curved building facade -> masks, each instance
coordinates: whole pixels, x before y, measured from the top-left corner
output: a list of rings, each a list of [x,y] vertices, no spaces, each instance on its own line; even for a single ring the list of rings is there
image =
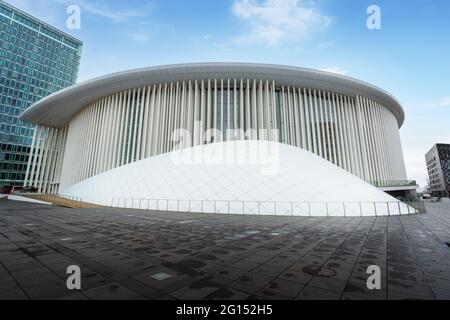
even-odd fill
[[[309,151],[377,187],[390,187],[407,180],[399,132],[404,120],[404,112],[398,101],[388,93],[367,83],[343,76],[309,69],[271,65],[226,63],[207,63],[166,66],[127,71],[95,79],[68,88],[39,101],[21,116],[22,120],[37,124],[25,185],[37,187],[40,192],[61,192],[80,182],[125,165],[181,149],[207,144],[237,140],[265,140],[289,145]]]

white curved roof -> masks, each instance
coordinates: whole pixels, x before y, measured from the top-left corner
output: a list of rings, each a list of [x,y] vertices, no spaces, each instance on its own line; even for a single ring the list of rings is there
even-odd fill
[[[85,201],[102,205],[146,209],[156,209],[158,204],[161,210],[172,210],[189,211],[189,199],[191,212],[201,212],[201,206],[204,212],[213,213],[257,214],[259,200],[261,214],[275,214],[274,202],[276,202],[276,213],[290,215],[294,209],[294,215],[309,215],[309,201],[311,206],[311,215],[318,216],[329,216],[368,216],[394,214],[408,214],[408,207],[396,199],[331,163],[303,149],[268,141],[236,141],[206,145],[181,150],[132,163],[101,174],[72,186],[62,187],[61,194],[80,197]],[[163,200],[156,203],[156,199],[171,199],[170,203]],[[415,209],[409,208],[409,212],[413,213]]]
[[[400,103],[390,94],[381,89],[362,81],[345,76],[322,71],[295,67],[276,65],[241,63],[200,63],[196,64],[183,64],[144,68],[116,73],[97,78],[66,88],[43,99],[33,105],[22,114],[20,119],[27,122],[54,127],[61,127],[71,120],[78,112],[97,99],[122,91],[143,86],[174,81],[225,78],[245,78],[275,81],[279,85],[299,86],[340,93],[349,96],[360,95],[377,101],[390,110],[397,117],[399,128],[403,124],[405,115]]]

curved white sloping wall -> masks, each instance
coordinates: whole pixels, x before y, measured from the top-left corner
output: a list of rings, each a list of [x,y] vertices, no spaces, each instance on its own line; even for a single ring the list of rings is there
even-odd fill
[[[300,148],[268,141],[234,141],[200,146],[172,152],[133,163],[96,176],[61,191],[61,194],[79,197],[84,201],[102,205],[137,208],[164,209],[197,212],[208,212],[246,214],[310,215],[315,216],[365,216],[406,214],[416,212],[412,208],[322,158]]]

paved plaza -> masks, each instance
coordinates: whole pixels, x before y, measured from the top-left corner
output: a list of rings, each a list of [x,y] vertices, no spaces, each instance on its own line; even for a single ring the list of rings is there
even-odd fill
[[[206,215],[141,211],[122,209],[73,209],[4,200],[0,200],[0,299],[230,299],[234,300],[255,299],[450,299],[450,241],[450,204],[427,203],[428,214],[396,217],[334,218]],[[81,291],[71,291],[66,288],[67,268],[70,264],[80,266],[82,274]],[[368,290],[366,283],[368,277],[367,268],[374,264],[381,268],[381,290]],[[323,267],[319,274],[312,275],[319,267]]]

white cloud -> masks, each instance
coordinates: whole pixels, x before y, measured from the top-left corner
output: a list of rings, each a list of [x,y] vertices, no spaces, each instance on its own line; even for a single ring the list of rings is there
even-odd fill
[[[7,3],[15,7],[27,12],[31,11],[31,5],[30,7],[31,1],[29,0],[6,0]]]
[[[139,44],[146,44],[150,41],[150,37],[147,33],[141,32],[136,32],[129,35],[133,41]]]
[[[57,25],[58,19],[55,17],[58,15],[58,11],[54,4],[51,0],[6,0],[7,3],[27,13],[31,14],[35,17],[44,21],[52,25]]]
[[[426,107],[432,107],[443,108],[450,107],[450,96],[446,97],[445,97],[440,100],[436,102],[433,102],[426,104]]]
[[[348,75],[349,73],[348,71],[339,67],[335,66],[334,67],[322,68],[320,70],[327,72],[343,75]]]
[[[249,24],[250,28],[249,32],[237,39],[240,42],[262,42],[271,45],[276,45],[285,40],[297,40],[306,37],[312,30],[319,29],[323,29],[329,26],[331,18],[322,14],[315,7],[307,7],[301,4],[299,0],[265,0],[262,2],[259,0],[235,0],[232,9],[234,15]]]
[[[99,0],[7,0],[7,2],[27,12],[31,12],[36,11],[34,9],[42,8],[46,10],[53,7],[55,3],[69,6],[70,5],[76,5],[80,6],[82,10],[82,14],[85,13],[105,18],[114,22],[127,22],[129,19],[143,17],[153,11],[153,4],[150,2],[145,2],[139,7],[128,9],[116,9],[110,5],[111,1]]]
[[[334,44],[334,41],[329,41],[327,42],[320,43],[317,47],[319,48],[317,49],[326,49],[331,47],[334,46],[335,42]]]
[[[450,96],[445,98],[444,98],[435,105],[438,107],[450,107]]]
[[[130,19],[135,18],[143,17],[147,15],[152,9],[152,4],[149,2],[145,3],[139,8],[128,9],[126,10],[115,9],[109,5],[106,1],[100,0],[54,0],[54,1],[68,5],[75,4],[80,6],[82,10],[83,10],[89,14],[99,16],[105,18],[114,22],[124,22]]]

